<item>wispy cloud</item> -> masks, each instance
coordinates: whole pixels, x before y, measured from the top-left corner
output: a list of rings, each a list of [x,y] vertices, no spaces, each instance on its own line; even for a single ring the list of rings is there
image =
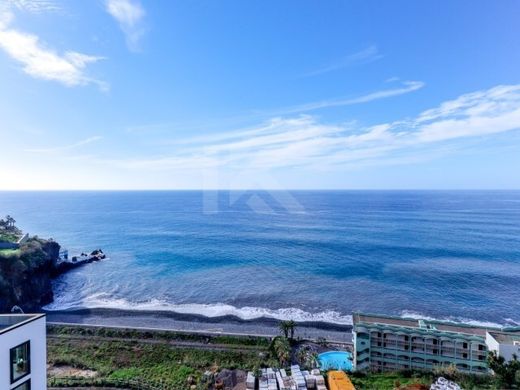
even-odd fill
[[[88,65],[104,58],[102,57],[88,55],[73,51],[67,51],[63,54],[59,54],[42,43],[38,36],[11,28],[10,26],[13,19],[13,14],[8,11],[0,12],[0,49],[2,49],[13,59],[21,64],[24,72],[35,78],[56,81],[68,86],[77,86],[90,84],[92,83],[98,85],[103,91],[109,87],[106,83],[92,78],[86,75],[85,70]]]
[[[360,104],[391,97],[402,95],[419,90],[425,86],[425,83],[420,81],[404,81],[400,87],[384,89],[356,97],[339,99],[332,99],[309,103],[286,108],[278,111],[277,115],[291,114],[312,111],[320,109],[353,105]]]
[[[88,138],[87,138],[72,144],[60,146],[51,147],[43,148],[37,148],[25,149],[24,152],[35,153],[53,153],[66,151],[76,149],[98,141],[104,137],[98,136],[93,136]]]
[[[180,132],[189,130],[194,132],[209,129],[220,130],[224,128],[237,127],[246,123],[257,123],[260,121],[275,117],[281,117],[296,114],[301,114],[322,109],[367,103],[378,100],[402,95],[416,91],[424,87],[425,83],[418,81],[403,81],[400,86],[392,88],[383,89],[352,97],[331,99],[274,109],[258,109],[243,113],[232,117],[222,118],[207,118],[203,121],[199,120],[179,123],[172,122],[145,124],[134,126],[127,128],[128,132],[137,134],[142,133],[165,133],[178,131]],[[174,143],[185,143],[185,140],[178,140]],[[222,138],[222,134],[214,136],[220,139]],[[396,77],[393,81],[399,81]],[[225,134],[231,133],[226,130]]]
[[[347,56],[341,60],[324,66],[320,68],[303,74],[302,77],[310,77],[319,75],[339,70],[353,65],[360,64],[364,64],[376,61],[384,57],[379,52],[377,46],[373,45],[358,52],[351,54]]]
[[[29,12],[33,13],[37,13],[52,12],[61,10],[61,8],[57,2],[52,0],[7,0],[7,4],[20,10]]]
[[[106,0],[106,10],[118,23],[121,29],[125,35],[128,48],[132,51],[139,51],[141,39],[145,32],[145,29],[143,25],[143,20],[145,16],[145,11],[141,4],[136,0]]]
[[[109,161],[120,167],[136,169],[170,170],[175,169],[209,169],[218,168],[240,170],[269,170],[285,167],[312,167],[316,169],[343,169],[348,166],[387,164],[399,164],[429,155],[441,155],[464,147],[464,139],[475,139],[492,134],[520,129],[520,85],[505,85],[464,95],[454,100],[448,101],[435,108],[423,112],[415,117],[362,128],[354,122],[345,125],[323,124],[315,116],[303,115],[292,118],[275,118],[255,128],[187,140],[167,155],[151,158],[139,158]]]

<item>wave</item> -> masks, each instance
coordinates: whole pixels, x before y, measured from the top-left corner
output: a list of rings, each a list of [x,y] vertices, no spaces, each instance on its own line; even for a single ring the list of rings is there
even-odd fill
[[[413,311],[404,310],[400,313],[403,318],[421,319],[429,321],[439,321],[456,323],[480,327],[497,328],[501,328],[506,325],[488,321],[482,321],[464,318],[451,316],[440,318],[436,318],[418,313]],[[512,321],[514,320],[506,319],[506,321]]]
[[[222,303],[208,304],[174,304],[164,301],[156,299],[140,302],[131,302],[125,299],[108,298],[105,294],[100,293],[90,296],[79,302],[74,303],[54,302],[44,307],[48,311],[82,309],[86,308],[93,309],[107,308],[111,309],[145,311],[167,311],[182,314],[186,314],[199,315],[211,318],[227,316],[232,316],[237,317],[243,320],[252,320],[266,318],[280,320],[293,320],[297,322],[319,322],[336,324],[341,325],[352,325],[352,316],[342,314],[332,310],[315,313],[311,313],[298,308],[289,308],[271,309],[259,307],[237,307],[227,304]]]
[[[113,298],[104,293],[98,293],[89,296],[80,301],[68,302],[59,299],[43,308],[50,311],[90,309],[110,309],[148,312],[159,311],[190,315],[198,315],[210,318],[229,316],[237,317],[242,320],[255,320],[265,318],[279,320],[293,320],[297,322],[316,322],[340,325],[352,325],[352,316],[331,310],[313,313],[297,308],[286,308],[272,309],[260,307],[236,307],[225,303],[205,304],[176,304],[157,299],[151,299],[147,301],[133,302],[123,298]],[[482,327],[500,328],[505,326],[518,325],[519,323],[511,319],[506,319],[504,324],[487,321],[482,321],[452,316],[437,318],[426,315],[410,310],[402,310],[399,315],[404,318],[421,319],[433,321],[444,321]]]

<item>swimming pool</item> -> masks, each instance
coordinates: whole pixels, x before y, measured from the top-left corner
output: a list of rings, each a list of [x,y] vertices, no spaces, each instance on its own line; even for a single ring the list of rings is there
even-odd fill
[[[318,360],[320,369],[324,370],[328,370],[332,369],[352,371],[352,354],[348,352],[340,351],[329,351],[318,355]]]

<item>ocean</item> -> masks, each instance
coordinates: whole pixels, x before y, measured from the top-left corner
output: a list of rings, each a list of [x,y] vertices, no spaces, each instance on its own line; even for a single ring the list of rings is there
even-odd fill
[[[73,255],[101,248],[109,256],[107,260],[86,265],[61,276],[54,282],[55,301],[45,308],[50,311],[86,308],[102,308],[149,311],[166,311],[215,317],[227,315],[243,319],[270,318],[350,324],[352,311],[442,319],[483,324],[520,325],[520,191],[224,191],[214,192],[192,191],[104,192],[0,192],[0,214],[12,214],[20,228],[33,235],[55,239]]]

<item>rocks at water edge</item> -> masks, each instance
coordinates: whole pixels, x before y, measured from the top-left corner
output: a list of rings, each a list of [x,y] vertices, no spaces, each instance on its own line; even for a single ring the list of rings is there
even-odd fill
[[[36,237],[31,237],[15,251],[5,252],[0,251],[0,313],[9,312],[13,306],[18,305],[26,312],[35,311],[40,311],[42,307],[52,302],[54,298],[52,287],[52,279],[69,270],[83,264],[101,260],[107,258],[101,249],[95,250],[89,255],[85,255],[85,261],[65,261],[60,258],[60,245],[52,240],[46,240]]]

